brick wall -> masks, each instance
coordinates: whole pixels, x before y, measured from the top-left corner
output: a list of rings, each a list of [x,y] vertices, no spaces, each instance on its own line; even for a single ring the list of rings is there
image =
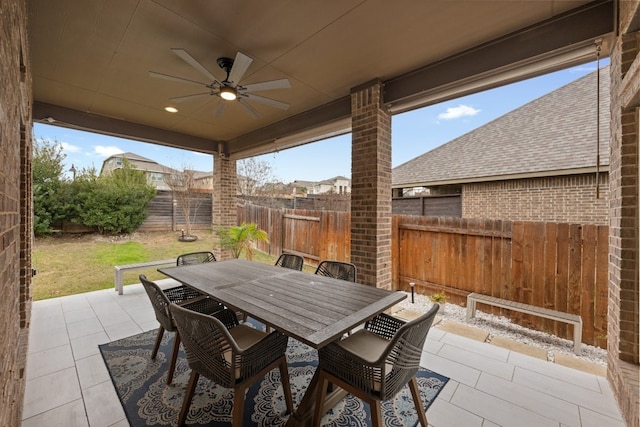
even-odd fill
[[[236,197],[238,185],[237,182],[236,161],[223,158],[219,155],[214,155],[214,163],[213,186],[217,190],[213,192],[212,223],[214,231],[220,228],[226,228],[237,225],[236,221],[237,217]],[[214,251],[217,259],[221,260],[233,258],[232,251],[221,249],[217,241],[214,232]]]
[[[546,221],[608,225],[608,195],[609,191],[608,174],[600,173],[600,183],[599,198],[596,199],[595,174],[524,179],[468,184],[463,185],[462,208],[462,218],[488,218],[515,221]]]
[[[352,90],[351,98],[352,120],[352,182],[351,205],[351,260],[358,268],[358,281],[373,286],[391,289],[391,213],[392,209],[391,172],[391,115],[382,105],[382,83],[376,82]]]
[[[619,35],[615,41],[611,57],[611,118],[610,201],[609,298],[608,333],[608,376],[628,426],[640,427],[640,415],[639,320],[638,251],[639,239],[638,230],[639,220],[638,209],[639,173],[638,154],[640,135],[640,1],[620,2]]]
[[[6,0],[0,8],[0,98],[0,282],[2,286],[2,297],[0,301],[0,396],[0,426],[20,426],[24,389],[28,331],[31,311],[31,229],[32,225],[31,168],[31,83],[26,32],[26,6],[24,0]]]

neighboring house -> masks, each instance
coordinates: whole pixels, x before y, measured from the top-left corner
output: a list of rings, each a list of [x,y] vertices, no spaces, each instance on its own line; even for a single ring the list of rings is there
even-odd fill
[[[609,68],[600,69],[600,164],[597,168],[597,73],[592,73],[562,87],[437,148],[411,160],[393,169],[394,213],[421,214],[432,215],[430,202],[434,202],[439,215],[510,220],[570,222],[608,224],[608,194],[610,98]],[[428,196],[399,199],[407,193],[414,192],[418,186],[430,192]],[[599,182],[596,198],[596,175]]]
[[[337,176],[323,181],[317,182],[309,182],[307,187],[307,194],[311,195],[326,194],[344,194],[351,193],[351,180],[345,177],[341,176]]]
[[[158,190],[170,191],[169,187],[165,182],[164,176],[168,175],[181,173],[181,171],[162,165],[152,160],[130,152],[109,156],[103,163],[100,173],[102,175],[110,173],[116,169],[123,168],[124,158],[135,168],[145,172],[148,182]],[[213,172],[192,171],[198,188],[212,190],[213,188]]]
[[[213,190],[213,172],[205,172],[192,170],[193,174],[196,188],[204,190]]]
[[[316,183],[311,181],[296,180],[291,183],[293,195],[300,197],[306,197],[309,193],[309,189]]]

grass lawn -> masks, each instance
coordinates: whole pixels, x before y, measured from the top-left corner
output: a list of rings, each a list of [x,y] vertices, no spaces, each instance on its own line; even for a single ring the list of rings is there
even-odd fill
[[[38,300],[86,292],[114,287],[114,266],[157,260],[175,258],[182,253],[201,251],[211,251],[213,247],[212,232],[208,230],[198,230],[193,233],[199,237],[195,242],[181,242],[177,240],[180,232],[135,233],[124,236],[75,235],[57,237],[35,238],[32,254],[33,268],[37,269],[37,274],[33,279],[33,299]],[[124,284],[139,283],[138,274],[145,274],[151,281],[167,277],[157,272],[157,266],[147,269],[124,272]],[[254,261],[273,264],[276,258],[259,251],[254,251]]]

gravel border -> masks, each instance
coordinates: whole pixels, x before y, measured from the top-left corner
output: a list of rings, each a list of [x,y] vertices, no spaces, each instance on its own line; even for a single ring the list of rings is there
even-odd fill
[[[445,303],[444,310],[440,309],[438,315],[442,318],[443,322],[449,320],[479,328],[489,333],[488,343],[495,336],[505,337],[521,343],[547,350],[549,361],[553,361],[556,353],[569,355],[602,366],[607,366],[607,353],[605,349],[582,343],[582,354],[578,356],[573,351],[573,341],[561,338],[547,333],[534,330],[512,323],[507,317],[488,314],[477,309],[475,318],[466,321],[466,308],[450,303]],[[404,309],[425,312],[429,310],[433,304],[427,296],[415,293],[415,303],[411,303],[411,296],[409,292],[404,292],[408,297],[393,308],[395,309]]]

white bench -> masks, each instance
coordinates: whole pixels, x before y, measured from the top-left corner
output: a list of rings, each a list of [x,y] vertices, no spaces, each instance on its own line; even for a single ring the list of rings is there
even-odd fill
[[[172,259],[160,260],[134,264],[115,266],[115,277],[114,281],[115,285],[115,291],[117,291],[119,295],[123,295],[123,272],[131,270],[142,269],[155,266],[176,265],[176,258]]]
[[[581,316],[544,308],[485,295],[474,293],[467,295],[467,307],[466,318],[469,320],[475,317],[476,305],[477,302],[506,309],[542,317],[549,319],[566,323],[573,325],[574,339],[574,351],[577,355],[581,354],[582,322]]]

